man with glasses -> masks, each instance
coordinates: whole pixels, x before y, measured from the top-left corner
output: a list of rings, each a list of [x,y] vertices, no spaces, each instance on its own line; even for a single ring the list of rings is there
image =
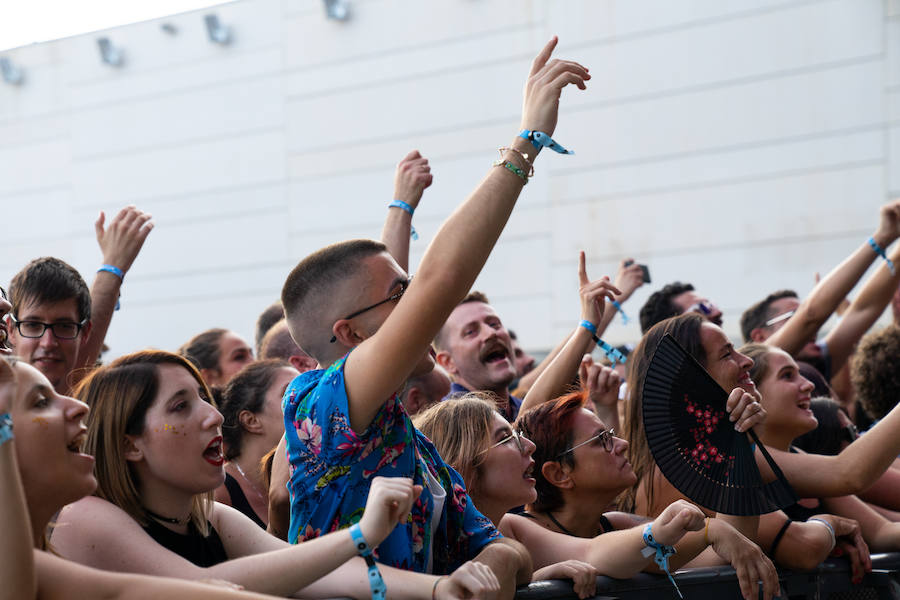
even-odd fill
[[[642,333],[646,333],[652,326],[666,319],[689,312],[696,312],[718,326],[722,326],[722,313],[716,305],[708,299],[697,294],[693,285],[676,281],[665,286],[651,295],[642,307],[639,314]]]
[[[103,263],[90,290],[76,269],[58,258],[44,257],[33,260],[13,277],[9,288],[11,311],[6,324],[10,341],[17,355],[43,373],[61,394],[66,394],[97,360],[113,313],[118,305],[119,293],[123,278],[133,263],[153,225],[148,214],[130,206],[123,208],[106,227],[103,212],[95,224],[96,237],[103,257]]]
[[[294,542],[351,524],[362,507],[372,476],[411,476],[423,490],[406,523],[401,523],[377,549],[380,562],[417,571],[447,574],[469,559],[490,566],[502,585],[502,597],[513,598],[516,585],[531,581],[531,559],[522,545],[501,538],[495,527],[473,507],[460,476],[443,462],[433,445],[414,428],[397,395],[406,380],[434,368],[430,343],[456,305],[470,289],[502,231],[531,172],[531,165],[539,146],[562,148],[551,139],[556,126],[561,91],[571,83],[584,90],[589,73],[575,62],[549,60],[557,41],[553,38],[535,59],[526,84],[520,135],[512,134],[509,146],[471,194],[442,225],[424,255],[413,281],[381,243],[368,240],[345,241],[319,250],[301,261],[288,277],[281,294],[290,331],[297,344],[327,369],[302,374],[287,388],[284,403],[287,448],[292,468],[290,541]]]

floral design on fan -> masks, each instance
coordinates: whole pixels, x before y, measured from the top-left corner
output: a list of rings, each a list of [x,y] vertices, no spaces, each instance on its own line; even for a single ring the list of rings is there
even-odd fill
[[[733,464],[734,456],[730,455],[726,457],[720,450],[707,439],[716,429],[720,420],[725,418],[725,411],[715,411],[699,407],[685,394],[684,399],[686,406],[686,412],[694,416],[697,425],[689,430],[692,435],[696,444],[692,449],[682,451],[697,463],[708,469],[714,464],[720,464],[728,459],[729,465]]]

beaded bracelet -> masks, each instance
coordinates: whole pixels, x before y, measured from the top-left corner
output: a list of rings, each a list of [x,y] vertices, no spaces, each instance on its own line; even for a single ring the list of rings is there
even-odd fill
[[[494,167],[502,166],[519,177],[527,185],[528,181],[528,177],[525,171],[509,161],[504,161],[502,158],[492,163]]]
[[[368,576],[373,600],[385,600],[386,594],[386,586],[372,554],[372,550],[369,546],[362,533],[359,523],[355,523],[349,529],[350,535],[356,546],[357,551],[365,560],[368,570]]]
[[[869,244],[872,248],[886,263],[891,274],[894,275],[895,273],[895,267],[893,261],[887,257],[885,249],[880,246],[873,237],[870,237],[868,241]]]
[[[405,211],[412,217],[415,209],[411,205],[401,200],[395,199],[387,206],[390,208],[399,208]],[[410,224],[410,235],[413,240],[418,240],[418,235],[414,227]]]
[[[529,155],[515,148],[509,147],[499,147],[498,150],[501,160],[503,159],[504,152],[508,151],[513,153],[519,155],[523,162],[525,166],[528,170],[527,175],[529,178],[534,176],[534,166],[529,161]]]

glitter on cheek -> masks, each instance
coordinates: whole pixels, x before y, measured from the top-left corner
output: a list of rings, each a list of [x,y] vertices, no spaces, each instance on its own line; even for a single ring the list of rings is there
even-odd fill
[[[37,424],[41,426],[43,428],[47,428],[49,425],[48,421],[45,418],[41,417],[33,417],[32,422]]]

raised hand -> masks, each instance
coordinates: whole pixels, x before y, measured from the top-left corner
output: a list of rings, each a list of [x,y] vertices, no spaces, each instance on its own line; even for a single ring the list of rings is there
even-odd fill
[[[499,581],[491,568],[480,562],[469,561],[463,564],[449,576],[441,578],[435,587],[433,595],[435,599],[446,600],[493,600],[498,597],[501,588]]]
[[[531,70],[524,89],[523,111],[521,125],[523,129],[543,132],[552,136],[557,123],[559,104],[562,89],[572,83],[582,90],[586,89],[585,81],[591,78],[587,68],[575,62],[550,58],[559,38],[554,36],[533,60]]]
[[[432,184],[433,179],[430,166],[427,158],[422,157],[418,150],[413,150],[402,159],[397,165],[394,182],[394,199],[404,201],[415,209],[422,198],[424,190]]]
[[[151,220],[152,216],[139,210],[135,206],[131,205],[124,208],[113,218],[108,227],[104,227],[106,218],[102,210],[95,224],[96,238],[101,250],[103,258],[103,263],[117,267],[124,273],[128,271],[136,258],[154,225]]]
[[[652,527],[653,537],[661,544],[670,546],[674,545],[688,532],[703,529],[705,522],[705,515],[697,506],[685,500],[678,500],[667,506],[653,522]]]
[[[735,430],[739,432],[744,432],[752,427],[765,421],[767,414],[765,410],[759,402],[759,393],[753,394],[747,392],[742,388],[738,387],[733,389],[728,398],[726,405],[726,409],[729,414],[729,420],[735,423]]]
[[[388,536],[398,523],[404,521],[412,508],[413,503],[419,496],[422,490],[421,486],[413,484],[412,479],[404,477],[375,477],[372,482],[363,515],[359,523],[362,533],[370,547],[374,548]]]
[[[592,402],[598,415],[603,419],[602,411],[605,415],[611,411],[616,411],[619,398],[619,389],[622,383],[621,378],[616,371],[599,363],[595,363],[590,355],[585,355],[582,359],[579,369],[579,377],[583,388],[587,390],[588,400]]]
[[[873,236],[876,241],[883,249],[887,250],[887,247],[900,236],[900,200],[896,200],[882,206],[880,210],[880,220],[879,225]]]
[[[581,313],[581,318],[590,322],[596,326],[603,316],[607,299],[614,300],[614,294],[622,294],[618,287],[613,286],[606,275],[599,280],[589,281],[586,271],[586,259],[585,254],[582,250],[579,255],[579,267],[578,271],[579,283],[579,294],[582,308]]]
[[[575,593],[582,599],[593,597],[596,592],[596,579],[599,574],[598,570],[591,564],[578,560],[567,560],[546,566],[534,572],[531,581],[537,581],[551,579],[572,579]]]
[[[640,264],[638,264],[631,258],[626,258],[621,261],[615,278],[615,284],[621,291],[616,298],[620,303],[628,300],[636,289],[644,285],[643,274]]]

